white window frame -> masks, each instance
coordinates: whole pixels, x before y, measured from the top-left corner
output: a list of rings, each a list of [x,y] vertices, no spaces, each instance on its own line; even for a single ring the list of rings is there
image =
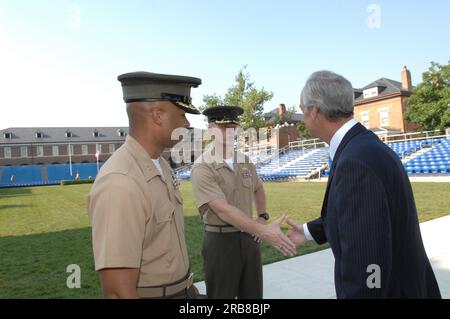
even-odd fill
[[[42,145],[38,145],[37,147],[36,145],[36,157],[44,157],[44,147]]]
[[[389,108],[380,108],[382,109],[378,109],[379,117],[380,128],[381,127],[390,125],[389,124]],[[383,123],[382,113],[386,115],[385,120],[386,118],[387,123]]]
[[[23,159],[24,158],[28,157],[28,146],[21,146],[20,149],[20,155]]]
[[[67,146],[67,151],[68,155],[72,156],[73,154],[74,156],[74,150],[75,152],[74,146],[75,145],[71,144]]]
[[[115,152],[115,144],[109,144],[109,153],[112,154]]]
[[[81,150],[82,155],[88,155],[89,151],[88,146],[87,144],[85,144],[81,145],[82,152]]]
[[[369,111],[362,111],[361,113],[360,111],[361,124],[365,126],[366,128],[370,128],[369,127],[370,120]],[[367,122],[367,125],[363,123]],[[366,120],[363,119],[366,118]]]
[[[366,99],[380,95],[379,94],[379,88],[377,87],[373,87],[371,88],[370,88],[363,90],[363,98]]]
[[[59,146],[57,145],[52,145],[52,156],[59,156]]]
[[[4,158],[12,158],[12,152],[11,147],[4,147]]]

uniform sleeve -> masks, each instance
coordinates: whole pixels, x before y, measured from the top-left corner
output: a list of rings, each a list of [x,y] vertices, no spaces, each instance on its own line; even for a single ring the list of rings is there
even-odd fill
[[[262,182],[260,178],[257,174],[256,167],[253,163],[252,166],[252,174],[254,189],[256,191],[263,186]]]
[[[203,205],[217,199],[226,199],[226,198],[222,190],[219,186],[217,180],[215,179],[211,169],[204,165],[194,166],[191,173],[192,186],[196,200],[196,205],[198,209]]]
[[[101,178],[93,187],[88,199],[88,212],[91,220],[92,228],[92,239],[96,271],[106,268],[139,268],[141,265],[142,248],[145,234],[146,216],[146,200],[136,184],[130,177],[120,174],[111,174]]]

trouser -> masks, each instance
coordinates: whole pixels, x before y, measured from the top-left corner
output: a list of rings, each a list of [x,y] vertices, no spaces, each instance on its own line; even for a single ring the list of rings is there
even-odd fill
[[[249,299],[261,299],[263,295],[262,265],[261,261],[260,244],[255,241],[252,236],[244,232],[222,233],[211,232],[205,231],[202,252],[204,263],[205,278],[207,297],[214,299],[232,299],[236,298]]]

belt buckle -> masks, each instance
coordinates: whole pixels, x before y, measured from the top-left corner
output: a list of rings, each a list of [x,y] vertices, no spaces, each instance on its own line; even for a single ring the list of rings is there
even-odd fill
[[[194,274],[192,271],[187,279],[187,287],[186,287],[187,289],[191,287],[193,284]]]

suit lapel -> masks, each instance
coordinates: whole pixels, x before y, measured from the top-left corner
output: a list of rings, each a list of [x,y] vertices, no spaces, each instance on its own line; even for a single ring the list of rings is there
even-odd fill
[[[328,200],[329,195],[329,191],[334,174],[335,168],[341,154],[343,150],[350,140],[354,137],[366,131],[366,129],[361,123],[357,123],[348,131],[342,140],[337,149],[335,155],[331,164],[330,173],[327,184],[326,192],[324,198],[321,211],[321,217],[323,218],[326,216]]]

